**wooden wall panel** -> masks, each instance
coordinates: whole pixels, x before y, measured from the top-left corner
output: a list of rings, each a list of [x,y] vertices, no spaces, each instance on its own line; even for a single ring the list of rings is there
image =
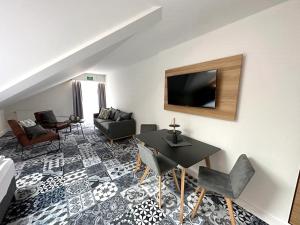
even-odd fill
[[[242,65],[243,55],[238,55],[210,61],[187,66],[171,69],[165,71],[165,85],[164,108],[166,110],[187,113],[205,116],[223,119],[228,120],[235,120],[237,108],[239,91],[239,87]],[[172,105],[168,104],[167,81],[167,77],[171,76],[204,71],[211,70],[216,69],[218,70],[217,74],[216,107],[215,109],[192,107],[180,106]]]

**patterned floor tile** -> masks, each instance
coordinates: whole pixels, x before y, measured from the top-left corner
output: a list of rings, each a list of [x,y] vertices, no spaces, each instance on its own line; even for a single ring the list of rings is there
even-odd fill
[[[93,191],[94,196],[97,201],[101,202],[105,201],[110,198],[114,196],[118,191],[118,189],[115,183],[111,182],[104,182],[106,183],[99,184]]]
[[[87,179],[88,178],[85,169],[81,169],[68,173],[67,172],[64,176],[64,184],[67,185],[75,181],[83,179]]]
[[[111,169],[120,165],[121,165],[119,161],[116,159],[111,159],[113,160],[108,160],[104,162],[103,163],[107,170]]]
[[[84,168],[82,161],[79,161],[75,162],[67,164],[64,165],[63,170],[64,174],[72,172],[76,170]]]
[[[89,183],[88,179],[83,179],[75,181],[70,184],[65,186],[66,190],[66,195],[68,196],[72,196],[81,194],[85,192],[87,192],[91,189]]]
[[[131,210],[133,206],[136,205],[140,204],[142,201],[148,198],[149,198],[149,196],[145,190],[138,185],[131,187],[121,192],[121,196],[129,202],[128,206]]]
[[[101,214],[100,206],[96,204],[96,205],[75,215],[69,218],[68,225],[100,225],[104,224],[102,219]]]
[[[110,182],[111,180],[107,172],[103,171],[92,175],[88,177],[88,180],[90,184],[91,188],[95,188],[102,183],[106,182]]]
[[[84,210],[85,210],[95,205],[96,203],[93,195],[91,191],[89,191],[68,199],[68,207],[70,216],[76,215],[77,214]]]
[[[34,174],[27,175],[21,178],[16,181],[16,185],[18,189],[23,188],[24,188],[36,185],[39,183],[43,176],[41,173],[32,173]]]
[[[114,180],[114,181],[116,184],[120,192],[121,191],[125,190],[132,186],[134,186],[138,183],[138,179],[136,178],[135,174],[131,173],[129,173],[123,176],[118,179]]]
[[[155,200],[151,199],[147,199],[138,205],[133,206],[133,209],[132,209],[134,216],[134,220],[135,220],[137,224],[146,225],[152,225],[157,223],[165,218],[167,216],[162,212],[164,211],[160,210]]]
[[[81,155],[77,154],[76,155],[68,157],[65,157],[64,160],[65,165],[68,164],[80,161],[82,160]]]
[[[64,184],[64,177],[62,176],[48,176],[44,178],[43,178],[41,182],[39,184],[39,191],[40,193],[44,193],[52,190],[63,186]]]
[[[32,217],[32,225],[36,225],[47,224],[49,225],[60,224],[65,221],[67,220],[68,216],[67,206],[66,202],[60,202],[62,203],[55,204],[44,209],[40,211],[33,214]]]
[[[52,168],[63,167],[64,165],[64,157],[63,153],[56,153],[58,154],[54,154],[46,156],[45,158],[43,171],[45,172],[46,171],[54,169]]]
[[[84,167],[89,167],[94,165],[97,164],[101,163],[101,159],[97,156],[97,157],[90,158],[86,158],[82,160]]]
[[[36,186],[31,186],[24,188],[20,188],[15,191],[15,197],[17,201],[24,200],[30,198],[31,198],[38,195],[40,193],[39,190],[39,185],[34,185]]]
[[[130,171],[126,169],[123,165],[119,165],[119,166],[109,169],[107,171],[112,180],[118,179],[119,178],[129,173],[130,173]]]
[[[114,220],[109,223],[109,224],[114,225],[137,225],[137,224],[134,218],[134,214],[129,210],[127,211],[123,214],[119,216],[117,216]]]
[[[119,195],[115,195],[115,196],[105,201],[100,204],[101,215],[103,220],[107,222],[106,223],[113,220],[117,217],[122,215],[123,214],[128,210],[127,205],[127,201]]]

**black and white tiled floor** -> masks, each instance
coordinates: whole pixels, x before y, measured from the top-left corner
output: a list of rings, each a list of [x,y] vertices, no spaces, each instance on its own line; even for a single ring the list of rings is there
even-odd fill
[[[150,225],[154,224],[167,225],[173,225],[178,224],[180,196],[175,187],[171,174],[166,174],[163,179],[162,191],[163,189],[163,202],[162,209],[158,208],[156,200],[158,188],[156,176],[152,171],[142,186],[137,183],[144,171],[133,173],[135,165],[135,158],[137,151],[133,140],[124,140],[110,145],[102,135],[96,130],[86,127],[84,130],[86,138],[74,133],[62,139],[62,152],[51,153],[28,160],[21,160],[20,153],[15,151],[16,140],[10,132],[0,138],[0,154],[13,159],[16,167],[17,189],[14,199],[9,208],[2,224],[62,225],[66,224],[75,225],[113,224],[118,225],[128,224],[135,225]],[[185,220],[183,224],[230,225],[225,202],[223,198],[211,193],[206,195],[195,219],[190,220],[190,214],[197,197],[195,193],[196,180],[191,177],[186,180],[185,203]],[[234,203],[234,208],[237,224],[242,225],[265,225],[265,223]],[[40,154],[44,151],[56,149],[58,143],[53,143],[52,145],[26,152],[26,156],[32,156]],[[177,170],[178,179],[180,174]]]

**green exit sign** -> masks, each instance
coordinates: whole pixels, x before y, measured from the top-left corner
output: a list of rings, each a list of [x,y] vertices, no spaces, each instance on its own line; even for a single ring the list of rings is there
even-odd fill
[[[87,76],[86,79],[92,81],[94,80],[94,77],[92,76]]]

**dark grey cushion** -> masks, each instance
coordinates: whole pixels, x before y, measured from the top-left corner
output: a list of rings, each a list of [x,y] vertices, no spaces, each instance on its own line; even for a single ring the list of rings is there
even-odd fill
[[[24,127],[25,132],[28,138],[30,139],[35,138],[39,136],[47,133],[47,132],[43,127],[39,125],[34,125],[36,126],[28,127]]]
[[[115,112],[116,114],[117,109],[115,109],[111,107],[110,109],[111,113],[110,114],[109,119],[114,120]]]
[[[120,114],[120,110],[116,110],[114,115],[113,120],[115,120],[115,121],[119,118]]]
[[[99,124],[103,122],[108,122],[112,120],[109,120],[102,119],[96,118],[94,118],[94,123],[98,123]]]
[[[127,120],[131,119],[132,115],[132,113],[127,113],[122,111],[121,110],[119,114],[120,120]]]
[[[57,120],[55,116],[53,111],[46,111],[41,114],[42,122],[45,123],[49,123],[49,124],[53,123],[57,123]]]

